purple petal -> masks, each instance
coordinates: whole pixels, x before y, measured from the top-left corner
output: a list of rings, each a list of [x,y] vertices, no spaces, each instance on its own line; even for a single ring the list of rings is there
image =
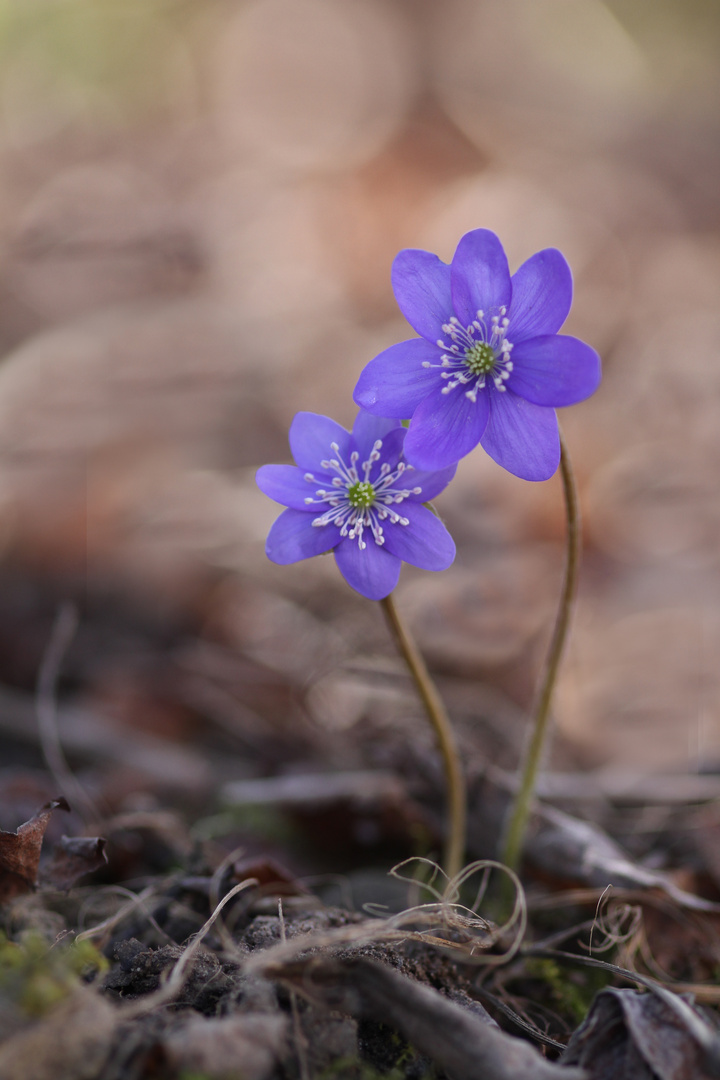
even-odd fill
[[[397,585],[402,561],[369,538],[366,548],[360,550],[357,540],[342,540],[335,552],[335,557],[339,570],[349,585],[368,599],[379,600],[390,594]]]
[[[454,560],[456,551],[455,544],[443,523],[426,506],[404,503],[397,507],[397,512],[410,521],[408,525],[393,524],[387,521],[383,522],[386,550],[397,556],[404,561],[427,570],[439,571],[447,568]]]
[[[599,386],[601,375],[601,364],[599,355],[588,345],[573,337],[550,334],[544,336],[531,338],[518,344],[512,351],[513,371],[508,382],[508,388],[528,401],[541,406],[559,407],[574,404],[590,396]]]
[[[399,343],[384,351],[367,364],[360,376],[354,392],[354,399],[357,404],[373,413],[403,419],[409,419],[419,404],[439,383],[441,353],[437,346],[419,338]],[[422,367],[424,361],[437,366],[431,368]]]
[[[510,306],[512,290],[508,261],[499,239],[493,232],[485,229],[477,229],[464,235],[459,243],[452,261],[451,278],[453,306],[455,313],[464,327],[469,326],[477,317],[477,311],[482,310],[487,314],[503,305]]]
[[[376,440],[385,441],[389,433],[396,430],[400,431],[404,430],[396,418],[381,417],[370,413],[362,408],[356,418],[352,432],[353,440],[362,457],[366,457],[371,451]]]
[[[559,435],[556,415],[553,409],[533,404],[509,391],[501,393],[493,390],[490,395],[490,417],[481,444],[488,454],[499,464],[513,474],[524,479],[536,481],[546,480],[554,474],[558,466],[560,455]]]
[[[266,554],[271,561],[281,565],[287,565],[331,550],[339,542],[340,536],[338,528],[331,524],[319,528],[312,525],[315,514],[295,509],[287,509],[280,515],[271,528],[266,541]]]
[[[442,469],[457,462],[477,445],[486,427],[489,408],[487,391],[481,391],[474,403],[467,398],[461,387],[446,395],[439,390],[423,401],[413,415],[405,442],[405,459],[416,468],[431,471]]]
[[[373,483],[379,480],[383,464],[387,464],[392,472],[395,469],[403,453],[403,449],[407,431],[403,426],[397,424],[397,420],[388,421],[396,425],[379,440],[382,444],[379,451],[380,457],[372,463],[368,476],[369,481]],[[369,441],[365,439],[360,443],[356,443],[354,438],[350,448],[357,450],[360,456],[356,466],[361,479],[364,479],[363,465],[368,460],[377,440]]]
[[[458,465],[454,464],[444,469],[430,472],[421,470],[411,469],[404,474],[402,480],[398,482],[399,486],[412,488],[421,487],[421,494],[408,496],[411,501],[424,503],[434,498],[444,490],[453,478]]]
[[[310,509],[304,501],[308,498],[312,498],[319,484],[323,486],[329,487],[331,483],[331,478],[317,471],[314,474],[319,483],[314,485],[304,479],[304,473],[301,469],[288,465],[265,465],[260,468],[256,475],[256,482],[261,491],[277,502],[287,507],[306,511]]]
[[[333,457],[332,443],[337,443],[344,458],[348,454],[351,434],[330,418],[309,412],[298,412],[292,422],[289,433],[290,448],[297,465],[304,471],[317,471],[321,461]]]
[[[394,260],[391,274],[393,291],[401,312],[416,332],[428,341],[434,343],[443,336],[442,325],[447,322],[453,311],[450,281],[450,267],[432,253],[415,249],[407,249],[400,252]]]
[[[403,427],[399,427],[392,431],[382,440],[381,455],[380,459],[374,463],[370,471],[369,478],[371,482],[376,482],[380,477],[382,466],[387,463],[391,471],[395,469],[403,453],[405,439],[408,431]]]
[[[557,249],[546,249],[537,253],[525,262],[512,277],[512,301],[508,314],[510,321],[507,338],[514,343],[532,337],[548,334],[556,334],[567,318],[572,303],[573,287],[571,270],[564,256]]]

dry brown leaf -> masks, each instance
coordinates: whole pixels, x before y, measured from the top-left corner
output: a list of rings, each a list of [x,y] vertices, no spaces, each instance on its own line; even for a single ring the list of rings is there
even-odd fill
[[[640,993],[634,990],[609,988],[597,995],[587,1018],[573,1036],[562,1059],[563,1065],[578,1065],[587,1068],[589,1080],[706,1080],[720,1075],[718,1053],[712,1031],[699,1016],[681,998],[676,998],[677,1008],[671,1006],[671,995],[662,998],[654,993]]]
[[[19,827],[16,832],[7,832],[0,830],[0,902],[5,902],[33,889],[37,882],[37,875],[43,838],[53,811],[59,808],[69,812],[70,808],[65,799],[61,797],[46,804],[28,821]]]
[[[670,874],[647,867],[635,860],[606,832],[597,824],[571,815],[538,800],[532,812],[524,856],[529,866],[546,878],[550,877],[569,885],[582,885],[603,890],[609,885],[618,888],[644,891],[657,889],[683,909],[718,914],[720,905],[703,897],[692,894],[679,887]],[[488,769],[481,785],[471,792],[468,832],[470,852],[477,857],[495,857],[499,826],[507,813],[514,782],[510,776],[497,769]]]
[[[72,837],[62,836],[59,844],[55,848],[51,862],[41,872],[41,884],[68,891],[80,878],[106,864],[108,860],[105,850],[106,840],[100,837]]]
[[[576,881],[592,887],[604,888],[608,885],[623,888],[646,890],[658,889],[682,908],[703,912],[719,912],[720,905],[680,889],[669,874],[648,868],[635,861],[599,826],[572,816],[550,806],[539,804],[532,821],[530,838],[527,845],[527,860],[544,872],[568,881]]]
[[[244,881],[253,877],[263,889],[273,895],[284,896],[296,896],[309,895],[309,890],[288,870],[279,862],[270,856],[240,858],[232,863],[232,883]]]

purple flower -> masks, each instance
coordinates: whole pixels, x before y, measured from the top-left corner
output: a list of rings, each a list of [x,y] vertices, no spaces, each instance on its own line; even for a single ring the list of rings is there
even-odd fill
[[[455,545],[443,523],[422,504],[438,495],[454,476],[455,466],[432,472],[417,471],[403,459],[403,445],[408,431],[395,419],[379,418],[361,410],[350,433],[326,416],[304,412],[295,415],[288,438],[297,465],[265,465],[257,471],[257,484],[263,492],[287,508],[273,524],[266,542],[266,553],[273,562],[284,565],[333,550],[337,564],[347,583],[369,599],[378,600],[390,595],[398,581],[402,560],[427,570],[445,570],[455,558]]]
[[[392,346],[369,363],[360,376],[354,395],[356,403],[373,413],[411,420],[404,451],[408,462],[421,469],[441,469],[465,456],[480,442],[490,456],[510,472],[527,480],[547,480],[557,469],[560,452],[556,407],[577,403],[592,394],[600,382],[600,358],[594,350],[576,338],[557,334],[571,309],[572,275],[564,256],[554,248],[540,251],[527,260],[511,278],[503,247],[494,232],[479,228],[461,238],[450,267],[430,252],[404,249],[395,259],[391,275],[395,297],[406,319],[421,337]]]

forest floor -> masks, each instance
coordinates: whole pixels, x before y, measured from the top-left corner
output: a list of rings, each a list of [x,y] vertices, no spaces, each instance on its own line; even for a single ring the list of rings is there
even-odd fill
[[[442,840],[442,778],[421,713],[391,662],[351,668],[350,675],[391,688],[383,703],[398,723],[384,725],[376,712],[350,730],[325,731],[303,711],[300,683],[247,656],[237,658],[192,636],[187,624],[164,636],[115,612],[111,621],[64,607],[54,621],[40,608],[19,625],[21,645],[50,632],[38,658],[39,692],[6,686],[2,693],[2,741],[0,868],[3,937],[0,947],[0,1075],[5,1080],[233,1080],[383,1076],[420,1078],[676,1080],[720,1076],[716,1004],[720,999],[720,887],[717,849],[720,815],[712,799],[716,776],[661,777],[639,789],[591,790],[559,809],[544,799],[536,806],[514,909],[494,860],[513,777],[478,751],[477,729],[465,756],[469,785],[468,867],[459,881],[449,883],[435,863]],[[469,737],[459,688],[439,675],[464,743]],[[133,682],[132,702],[99,710],[100,691]],[[99,668],[110,639],[124,658],[126,680]],[[239,667],[244,688],[253,687],[253,706],[230,693]],[[565,767],[564,783],[582,787],[583,771]],[[258,726],[258,714],[275,716],[274,732]],[[489,697],[484,711],[498,718],[502,702]],[[555,753],[571,763],[573,749],[560,741]],[[498,734],[488,720],[482,737],[487,747]],[[402,717],[419,729],[409,736]]]

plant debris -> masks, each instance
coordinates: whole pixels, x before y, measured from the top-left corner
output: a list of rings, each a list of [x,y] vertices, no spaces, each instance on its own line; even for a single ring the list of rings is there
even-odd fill
[[[0,904],[35,888],[39,877],[42,885],[67,891],[81,878],[107,863],[106,841],[99,837],[72,837],[62,836],[54,846],[52,857],[40,870],[41,853],[46,831],[53,812],[58,808],[70,813],[70,808],[65,798],[61,797],[46,804],[13,833],[0,830]]]
[[[575,893],[568,910],[597,910],[595,916],[542,937],[542,926],[554,909],[534,898],[526,921],[499,926],[481,912],[500,902],[492,887],[493,863],[471,866],[457,882],[446,882],[428,860],[407,860],[392,873],[416,898],[405,910],[371,916],[330,904],[272,857],[248,857],[231,850],[211,867],[192,845],[185,848],[183,869],[147,876],[142,891],[101,885],[72,888],[72,875],[106,867],[99,842],[79,837],[80,844],[61,843],[60,851],[74,856],[67,871],[41,875],[38,888],[9,898],[3,911],[6,928],[19,939],[0,948],[0,997],[16,1019],[0,1038],[0,1075],[11,1080],[46,1080],[55,1066],[68,1080],[177,1080],[195,1072],[214,1080],[234,1080],[240,1067],[244,1080],[285,1080],[304,1070],[354,1077],[369,1071],[412,1078],[449,1076],[450,1080],[575,1080],[679,1080],[717,1077],[718,1041],[713,1025],[682,998],[639,971],[629,971],[586,953],[628,950],[644,926],[640,907],[631,918],[621,896]],[[607,984],[632,979],[655,991],[640,993]],[[578,952],[557,952],[551,942],[569,939]],[[144,848],[144,859],[162,859],[162,848]],[[604,975],[604,984],[581,975],[583,971]],[[47,824],[49,805],[36,816]]]
[[[57,808],[69,812],[70,808],[65,798],[61,797],[46,804],[29,820],[23,824],[14,832],[0,831],[0,902],[4,902],[35,888],[44,836],[52,814]]]
[[[598,994],[585,1021],[573,1035],[561,1060],[565,1064],[585,1067],[589,1080],[709,1080],[720,1076],[720,1037],[709,1028],[706,1020],[679,999],[668,996],[626,989],[610,988]]]
[[[410,981],[387,966],[361,958],[342,961],[313,957],[308,959],[269,966],[265,973],[294,986],[300,992],[331,1010],[382,1023],[396,1030],[448,1075],[469,1080],[514,1080],[523,1075],[531,1075],[538,1080],[581,1080],[583,1072],[550,1064],[528,1044],[501,1032],[481,1007],[469,1008],[467,1001],[461,1005],[431,989]]]
[[[43,884],[67,891],[82,878],[107,864],[106,839],[99,837],[72,837],[62,836],[59,843],[55,847],[51,861],[42,869],[41,878]]]

